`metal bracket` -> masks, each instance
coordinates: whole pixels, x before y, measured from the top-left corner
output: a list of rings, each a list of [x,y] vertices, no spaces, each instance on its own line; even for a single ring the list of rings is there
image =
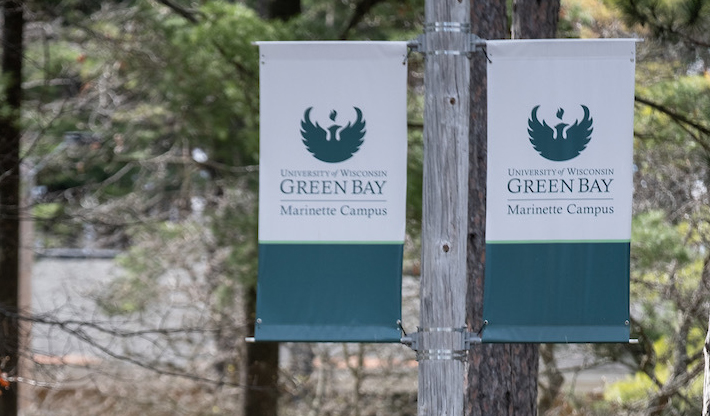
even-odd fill
[[[454,22],[431,22],[425,24],[424,33],[420,35],[414,40],[409,41],[407,45],[412,52],[419,52],[426,56],[431,55],[459,55],[466,56],[470,58],[474,52],[485,47],[487,41],[470,32],[471,27],[470,23]],[[446,49],[437,46],[436,43],[441,38],[445,38],[448,40]]]
[[[416,352],[416,361],[435,360],[450,360],[465,361],[468,353],[472,345],[481,343],[481,338],[475,333],[466,331],[464,327],[443,327],[423,328],[419,327],[416,333],[401,338],[401,343],[408,346]],[[449,333],[452,346],[458,348],[422,348],[425,342],[424,337],[430,333]]]

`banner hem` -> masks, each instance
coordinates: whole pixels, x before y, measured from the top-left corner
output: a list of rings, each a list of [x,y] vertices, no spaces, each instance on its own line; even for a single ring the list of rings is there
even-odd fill
[[[401,338],[401,331],[394,326],[358,326],[324,325],[266,325],[262,324],[255,329],[255,342],[343,342],[384,343],[399,343]]]
[[[621,343],[627,343],[630,338],[630,331],[628,325],[619,325],[609,326],[605,325],[553,326],[537,326],[499,325],[494,327],[485,326],[482,336],[482,343]]]

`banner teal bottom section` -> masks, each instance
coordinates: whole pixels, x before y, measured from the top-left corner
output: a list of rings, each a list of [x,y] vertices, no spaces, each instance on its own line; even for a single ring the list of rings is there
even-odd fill
[[[483,316],[486,323],[482,333],[482,342],[578,343],[583,342],[629,342],[629,272],[630,246],[628,242],[585,243],[551,243],[487,244]]]
[[[257,288],[257,322],[255,330],[255,341],[332,342],[400,342],[401,335],[398,322],[401,318],[401,293],[403,244],[259,244],[259,274]]]

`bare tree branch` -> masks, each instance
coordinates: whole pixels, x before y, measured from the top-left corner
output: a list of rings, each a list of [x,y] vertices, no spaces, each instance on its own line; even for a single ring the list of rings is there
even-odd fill
[[[195,24],[200,23],[196,15],[200,14],[196,11],[188,9],[176,3],[171,0],[156,0],[160,3],[169,8],[182,17],[189,21],[190,23]]]
[[[339,36],[340,40],[346,40],[348,36],[350,31],[358,24],[362,21],[366,14],[369,13],[372,8],[385,0],[361,0],[356,6],[354,11],[349,20],[346,26]]]
[[[710,136],[710,128],[706,127],[671,109],[661,104],[652,101],[637,95],[635,95],[635,101],[648,106],[667,115],[669,117],[675,122],[681,125],[689,126],[697,130],[705,135]],[[706,154],[710,154],[710,144],[706,141],[701,139],[694,135],[690,135],[696,143],[702,147]]]
[[[112,358],[142,368],[159,375],[170,376],[221,386],[237,387],[244,388],[244,386],[227,380],[215,379],[181,371],[173,367],[163,368],[151,362],[146,362],[127,354],[119,353],[113,350],[110,345],[104,345],[88,332],[87,328],[116,337],[123,338],[142,337],[148,335],[161,335],[166,336],[178,334],[208,333],[218,331],[218,329],[210,328],[155,328],[136,330],[127,330],[95,322],[70,319],[66,320],[54,319],[49,316],[27,315],[22,315],[0,308],[0,315],[23,321],[28,321],[34,324],[42,324],[55,327]]]

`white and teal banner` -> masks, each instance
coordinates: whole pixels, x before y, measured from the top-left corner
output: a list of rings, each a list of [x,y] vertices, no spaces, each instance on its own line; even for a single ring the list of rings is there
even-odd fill
[[[407,128],[406,123],[406,42],[265,42],[260,44],[259,279],[257,289],[257,322],[255,339],[266,341],[354,341],[381,342],[398,341],[401,335],[397,323],[401,315],[401,275],[405,222]]]
[[[635,67],[635,40],[551,40],[487,41],[488,67],[488,159],[486,229],[486,272],[484,294],[484,342],[627,342],[629,337],[629,256],[631,227],[634,75]]]

